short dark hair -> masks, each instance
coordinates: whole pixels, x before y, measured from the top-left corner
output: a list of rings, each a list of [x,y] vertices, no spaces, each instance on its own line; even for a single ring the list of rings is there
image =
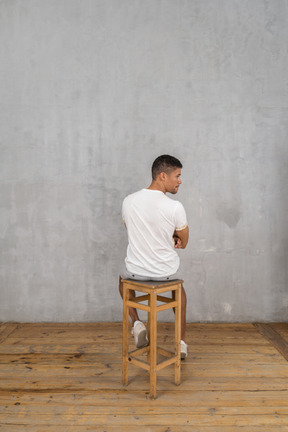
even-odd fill
[[[156,180],[157,176],[162,172],[169,173],[170,170],[171,172],[171,169],[182,168],[182,165],[180,161],[176,158],[172,156],[168,155],[162,155],[158,157],[157,157],[153,163],[152,166],[152,176],[153,180]]]

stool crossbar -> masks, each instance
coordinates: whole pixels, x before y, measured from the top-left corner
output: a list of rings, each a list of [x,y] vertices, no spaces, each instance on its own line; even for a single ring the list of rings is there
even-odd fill
[[[123,285],[123,334],[122,357],[122,379],[123,385],[128,385],[128,364],[130,363],[140,367],[146,370],[150,373],[150,398],[156,399],[156,390],[157,372],[174,363],[174,380],[176,385],[179,385],[181,380],[181,315],[181,289],[183,280],[174,280],[165,282],[145,281],[141,281],[126,279],[122,279]],[[148,312],[148,321],[147,326],[149,345],[129,352],[129,307],[142,310]],[[157,313],[172,308],[175,310],[175,340],[174,352],[165,349],[157,346]],[[130,299],[130,291],[136,291],[141,293],[141,295]],[[157,354],[164,356],[167,359],[157,362]],[[137,358],[147,352],[147,361]],[[171,298],[160,295],[169,292],[173,293]],[[147,305],[141,302],[148,301]],[[157,302],[163,303],[158,306]]]

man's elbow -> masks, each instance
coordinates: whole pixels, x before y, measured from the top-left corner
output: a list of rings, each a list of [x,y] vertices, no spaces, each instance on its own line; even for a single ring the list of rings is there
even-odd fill
[[[189,229],[187,226],[182,232],[178,233],[178,235],[181,241],[181,249],[185,249],[188,243],[189,239]]]
[[[188,243],[188,239],[184,239],[186,240],[182,240],[181,243],[181,248],[184,249],[185,249]]]

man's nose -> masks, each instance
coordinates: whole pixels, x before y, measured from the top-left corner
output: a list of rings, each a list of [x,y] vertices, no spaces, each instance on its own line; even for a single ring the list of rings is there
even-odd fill
[[[179,177],[178,182],[180,184],[182,184],[182,181]]]

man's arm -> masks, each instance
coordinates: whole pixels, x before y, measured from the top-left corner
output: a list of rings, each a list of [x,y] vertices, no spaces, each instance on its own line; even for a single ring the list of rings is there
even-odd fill
[[[175,230],[173,236],[175,242],[174,247],[184,249],[186,246],[188,242],[189,238],[189,230],[188,226],[182,230]]]

